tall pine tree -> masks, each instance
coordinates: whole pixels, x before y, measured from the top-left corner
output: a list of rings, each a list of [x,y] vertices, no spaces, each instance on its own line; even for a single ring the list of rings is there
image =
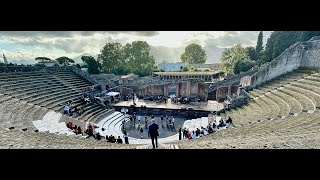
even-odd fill
[[[263,46],[263,34],[261,30],[260,33],[259,32],[256,48],[256,55],[259,60],[261,57]]]

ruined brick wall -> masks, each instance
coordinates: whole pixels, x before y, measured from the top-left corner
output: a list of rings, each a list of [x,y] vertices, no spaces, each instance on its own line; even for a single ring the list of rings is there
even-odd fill
[[[129,88],[121,86],[117,86],[117,87],[110,89],[115,92],[119,92],[121,94],[132,94],[135,92],[130,88]]]
[[[198,89],[199,83],[197,82],[191,82],[190,87],[190,97],[198,97],[199,96],[199,92]]]
[[[209,89],[209,85],[207,84],[202,83],[198,83],[198,97],[202,100],[207,99],[208,97]]]
[[[176,96],[185,96],[190,97],[190,93],[191,95],[190,91],[191,87],[190,89],[191,82],[189,81],[179,81],[181,82],[177,82],[176,85],[177,85],[176,88]]]
[[[226,99],[227,94],[228,96],[228,91],[229,87],[227,86],[222,86],[224,87],[220,87],[217,89],[216,96],[216,100],[220,102]]]
[[[139,89],[138,92],[139,96],[160,96],[158,95],[164,96],[168,96],[168,84],[154,84],[156,85],[152,85],[144,87]]]

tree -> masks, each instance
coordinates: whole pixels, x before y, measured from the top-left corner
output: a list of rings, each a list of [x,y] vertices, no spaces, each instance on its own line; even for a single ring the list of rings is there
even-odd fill
[[[35,60],[38,61],[42,62],[51,61],[51,59],[47,57],[36,57]]]
[[[124,53],[124,59],[123,61],[126,65],[131,73],[138,74],[136,75],[142,76],[151,75],[153,71],[153,68],[155,64],[155,60],[153,56],[150,53],[150,46],[144,41],[135,41],[130,44],[128,42],[123,49]]]
[[[188,72],[189,70],[190,69],[186,66],[184,67],[183,67],[182,71],[184,72]]]
[[[75,64],[74,66],[80,69],[81,68],[80,64]]]
[[[227,75],[231,74],[234,74],[234,65],[237,60],[242,59],[247,59],[248,57],[248,55],[246,49],[241,46],[241,44],[238,44],[230,48],[226,48],[223,52],[221,58],[221,63],[222,61],[221,67],[222,65],[222,69]]]
[[[81,58],[83,61],[84,62],[87,64],[88,68],[88,72],[91,74],[99,74],[99,70],[100,66],[99,62],[98,62],[91,56],[82,56]]]
[[[205,63],[207,58],[205,51],[202,49],[200,45],[194,43],[189,45],[185,48],[185,51],[181,56],[180,58],[182,62],[187,62],[189,64]]]
[[[234,74],[239,74],[241,72],[245,72],[249,70],[255,65],[254,61],[253,61],[249,59],[241,59],[243,60],[239,60],[235,62],[234,67]]]
[[[245,48],[240,45],[242,44],[238,44],[230,48],[226,48],[223,52],[221,58],[221,68],[225,73],[227,75],[233,74],[237,74],[241,71],[237,70],[239,69],[239,66],[244,65],[251,64],[247,62],[244,64],[239,62],[246,60],[252,61],[251,60],[248,54],[248,49],[251,49],[249,48]],[[240,70],[242,70],[241,67]]]
[[[257,59],[260,59],[263,48],[263,34],[261,30],[258,36],[256,48],[255,50],[256,52]]]
[[[258,56],[256,52],[256,51],[257,50],[252,47],[246,47],[245,50],[247,53],[247,54],[251,60],[258,60]]]
[[[319,36],[320,35],[320,31],[274,31],[270,36],[267,41],[266,45],[265,50],[261,58],[261,64],[271,61],[277,57],[288,48],[292,45],[297,42],[306,41],[315,36]]]
[[[123,74],[127,72],[128,72],[126,64],[124,57],[124,53],[122,45],[119,43],[107,43],[100,52],[102,53],[98,55],[98,60],[99,62],[102,66],[102,70],[105,74],[106,73]]]
[[[0,62],[0,66],[6,66],[6,64],[2,62]]]
[[[57,58],[56,57],[56,61],[60,64],[64,64],[65,65],[69,63],[75,63],[75,61],[74,60],[64,56],[61,57]]]

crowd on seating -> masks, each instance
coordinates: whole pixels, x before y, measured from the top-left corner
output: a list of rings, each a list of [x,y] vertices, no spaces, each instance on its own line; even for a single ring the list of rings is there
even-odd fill
[[[68,128],[74,132],[77,135],[81,134],[83,137],[85,134],[87,135],[86,138],[90,138],[91,137],[96,140],[101,140],[106,141],[111,143],[115,143],[122,144],[123,142],[122,138],[119,135],[116,139],[116,137],[112,135],[108,136],[109,135],[104,136],[100,135],[100,133],[99,132],[95,134],[94,133],[94,125],[91,123],[88,124],[87,129],[83,132],[80,126],[74,125],[70,122],[67,124],[67,128]],[[129,144],[128,138],[128,134],[125,130],[124,133],[123,138],[125,139],[125,143],[128,144]],[[102,130],[104,130],[103,127]]]
[[[226,121],[218,114],[216,117],[216,121],[214,122],[210,121],[207,127],[202,127],[201,125],[201,131],[198,127],[195,131],[189,131],[186,127],[182,129],[181,127],[179,130],[179,136],[183,135],[182,136],[183,139],[189,139],[189,140],[198,138],[202,136],[205,136],[209,134],[213,133],[217,131],[221,128],[228,128],[228,124],[231,124],[234,128],[235,126],[232,121],[232,119],[229,115],[228,118]],[[179,141],[181,138],[182,137],[179,137]]]
[[[67,125],[67,127],[71,130],[77,135],[81,134],[82,136],[83,134],[81,127],[76,125],[73,126],[73,125],[70,121]]]
[[[83,107],[78,108],[78,106],[76,106],[71,100],[69,101],[65,104],[63,111],[64,109],[64,114],[70,116],[77,115],[75,116],[80,116],[82,113],[83,115],[84,109]]]

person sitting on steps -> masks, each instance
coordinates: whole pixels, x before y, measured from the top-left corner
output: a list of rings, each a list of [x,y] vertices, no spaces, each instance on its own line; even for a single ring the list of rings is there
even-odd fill
[[[226,122],[227,123],[231,124],[231,126],[232,124],[234,128],[236,126],[234,125],[230,116],[228,116],[228,118]]]
[[[121,138],[120,137],[119,135],[117,141],[118,144],[122,144],[123,142]]]

